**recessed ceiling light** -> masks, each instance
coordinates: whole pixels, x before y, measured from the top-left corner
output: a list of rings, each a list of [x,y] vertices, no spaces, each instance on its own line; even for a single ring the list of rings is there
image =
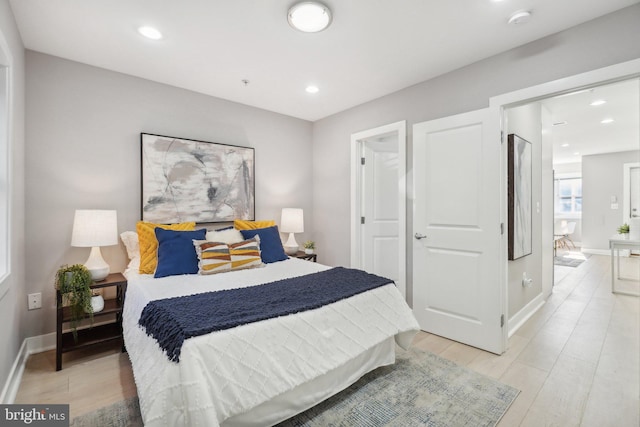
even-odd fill
[[[161,32],[155,28],[148,26],[143,26],[138,28],[138,32],[145,37],[154,40],[158,40],[162,39],[163,36]]]
[[[567,125],[567,122],[565,121],[558,121],[560,122],[556,122],[551,125],[553,126],[560,126]]]
[[[518,11],[511,15],[511,16],[508,20],[508,24],[517,25],[525,23],[529,21],[531,17],[531,12],[527,11]]]
[[[580,153],[579,152],[575,152],[572,154],[576,155],[580,155]]]
[[[567,147],[570,145],[568,143],[564,143],[560,146],[563,147]]]
[[[289,24],[294,28],[300,31],[305,32],[312,33],[321,31],[327,28],[330,24],[332,20],[331,10],[323,4],[315,1],[307,1],[294,4],[289,10],[287,15]]]
[[[606,102],[606,101],[601,99],[599,100],[595,100],[589,104],[592,106],[599,106],[605,104]]]
[[[310,85],[305,88],[306,92],[314,94],[319,92],[319,88],[318,87],[313,85]]]
[[[602,124],[608,124],[614,122],[614,119],[610,118],[606,118],[601,121]]]

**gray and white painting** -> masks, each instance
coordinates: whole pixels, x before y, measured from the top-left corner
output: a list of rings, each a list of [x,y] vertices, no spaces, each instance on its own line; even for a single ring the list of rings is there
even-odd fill
[[[188,221],[203,222],[224,222],[236,219],[254,220],[254,150],[250,148],[147,134],[142,133],[141,137],[142,151],[142,218],[146,221],[160,223],[172,223]]]
[[[531,254],[532,248],[532,150],[529,142],[511,133],[508,140],[509,162],[508,170],[509,178],[508,186],[509,220],[509,259],[513,260]]]

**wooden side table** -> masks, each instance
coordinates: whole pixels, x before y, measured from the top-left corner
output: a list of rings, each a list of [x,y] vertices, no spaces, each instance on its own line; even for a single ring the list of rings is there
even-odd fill
[[[127,279],[120,273],[111,273],[104,281],[95,282],[89,286],[93,289],[116,287],[116,298],[105,299],[103,310],[93,314],[94,322],[100,317],[115,314],[115,320],[102,324],[77,330],[77,341],[75,341],[71,331],[63,332],[63,325],[71,321],[70,308],[62,306],[62,295],[58,289],[56,293],[57,313],[57,320],[56,371],[62,370],[62,353],[107,342],[118,340],[122,342],[122,351],[125,352],[122,325],[122,316],[127,285]],[[89,314],[85,314],[85,318],[89,318]]]
[[[310,261],[317,262],[317,254],[315,253],[311,254],[307,254],[303,251],[298,251],[295,255],[291,255],[289,256],[293,257]]]

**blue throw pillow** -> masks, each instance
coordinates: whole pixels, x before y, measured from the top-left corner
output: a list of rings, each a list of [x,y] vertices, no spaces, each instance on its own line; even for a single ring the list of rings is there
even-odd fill
[[[157,227],[155,227],[155,234],[158,241],[158,261],[154,277],[157,278],[174,275],[189,274],[198,274],[198,258],[192,240],[205,240],[206,233],[206,229],[201,229],[193,231],[179,231],[167,230]]]
[[[265,228],[246,230],[240,230],[244,239],[250,239],[257,235],[259,236],[260,242],[261,258],[264,263],[271,263],[288,259],[288,257],[285,252],[282,244],[277,226],[274,226]]]

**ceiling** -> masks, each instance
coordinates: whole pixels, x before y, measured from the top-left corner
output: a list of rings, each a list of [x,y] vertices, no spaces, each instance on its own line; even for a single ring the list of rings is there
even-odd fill
[[[581,0],[392,0],[323,0],[333,11],[333,23],[326,31],[310,34],[295,31],[287,24],[287,11],[294,0],[135,0],[10,0],[25,48],[308,120],[314,121],[499,53],[636,3],[640,0],[585,1]],[[136,32],[141,25],[153,25],[165,35],[161,41],[147,40]],[[513,12],[524,9],[532,11],[532,20],[526,24],[508,25],[507,20]],[[315,84],[320,90],[315,94],[305,93],[305,86]]]
[[[640,149],[640,79],[635,79],[609,84],[540,101],[551,114],[551,121],[556,124],[546,131],[553,144],[553,164],[582,162],[582,156]],[[607,101],[601,105],[590,105],[597,100]],[[610,123],[600,123],[607,118],[615,120]]]

